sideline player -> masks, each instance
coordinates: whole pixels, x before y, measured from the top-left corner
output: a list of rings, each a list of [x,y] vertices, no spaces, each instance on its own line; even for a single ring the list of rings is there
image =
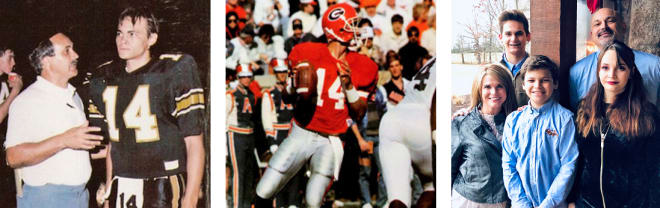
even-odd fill
[[[308,207],[320,207],[325,193],[332,180],[337,178],[343,154],[343,147],[337,136],[345,132],[353,121],[363,117],[366,107],[366,96],[376,88],[378,66],[368,57],[348,50],[351,41],[355,41],[358,20],[356,11],[346,3],[330,6],[323,15],[322,26],[329,43],[316,43],[308,42],[299,44],[294,47],[288,58],[290,62],[299,75],[305,68],[310,68],[317,75],[316,92],[310,92],[312,96],[311,100],[302,101],[298,99],[294,108],[294,121],[290,136],[283,142],[269,162],[269,166],[257,186],[257,195],[262,198],[270,198],[274,195],[310,160],[311,174],[305,192],[305,200]],[[310,89],[299,87],[295,89],[289,88],[284,92],[290,93],[292,89],[298,92],[294,95],[304,99],[305,90]]]
[[[411,190],[410,181],[412,177],[410,169],[404,167],[410,167],[411,161],[422,182],[424,192],[418,202],[418,207],[424,207],[424,202],[430,198],[434,201],[435,192],[433,178],[432,149],[432,137],[435,124],[434,102],[435,98],[435,58],[431,58],[425,66],[421,68],[405,88],[406,95],[398,105],[387,111],[383,117],[379,128],[380,142],[380,153],[383,178],[384,178],[388,195],[389,207],[410,207],[411,201]]]
[[[91,122],[106,129],[110,140],[109,153],[106,159],[107,173],[106,184],[110,184],[105,194],[111,196],[109,203],[111,207],[196,207],[203,173],[205,151],[203,146],[204,104],[203,90],[197,72],[197,64],[191,56],[184,54],[165,54],[158,56],[151,56],[150,47],[156,43],[158,36],[158,22],[154,15],[146,8],[127,7],[119,14],[116,38],[117,54],[122,60],[105,63],[97,68],[89,83],[90,97],[89,116]]]

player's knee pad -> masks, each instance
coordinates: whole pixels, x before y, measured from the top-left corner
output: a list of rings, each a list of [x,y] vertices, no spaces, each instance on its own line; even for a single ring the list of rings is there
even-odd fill
[[[272,198],[277,191],[281,188],[281,184],[284,184],[283,180],[285,179],[285,175],[278,171],[272,168],[268,168],[260,180],[257,185],[256,194],[260,197],[264,199]]]
[[[324,197],[326,191],[331,181],[331,177],[327,176],[317,173],[313,173],[309,179],[307,186],[305,195],[305,199],[309,207],[320,207]]]

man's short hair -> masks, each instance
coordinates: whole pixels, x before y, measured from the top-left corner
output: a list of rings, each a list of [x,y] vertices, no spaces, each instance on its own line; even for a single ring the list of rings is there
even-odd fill
[[[11,50],[8,45],[1,43],[0,44],[0,57],[3,57],[5,55],[5,51],[7,50]]]
[[[521,69],[522,76],[524,77],[528,71],[541,70],[548,70],[550,73],[552,77],[553,81],[553,83],[558,84],[559,80],[559,71],[558,67],[549,57],[542,55],[532,55],[527,58],[523,65]]]
[[[148,37],[152,33],[159,34],[159,28],[158,21],[154,15],[151,10],[146,7],[126,7],[120,14],[118,20],[120,24],[125,18],[131,18],[132,23],[135,24],[140,18],[144,18],[147,23],[147,27]]]
[[[292,26],[293,30],[299,29],[302,30],[303,28],[302,20],[297,18],[292,21]]]
[[[418,28],[416,26],[412,26],[408,29],[407,34],[408,37],[412,37],[412,35],[413,31],[417,32],[417,37],[419,37],[420,33]]]
[[[252,24],[246,24],[240,32],[239,35],[242,37],[247,36],[245,35],[254,36],[255,34],[254,29],[254,25]]]
[[[391,18],[391,23],[393,24],[394,22],[398,22],[402,24],[403,24],[403,18],[402,16],[398,14],[394,14]]]
[[[526,34],[529,34],[529,27],[528,20],[523,12],[522,12],[518,10],[506,10],[502,12],[498,18],[499,24],[500,33],[502,32],[504,23],[507,21],[516,21],[522,23]]]
[[[275,34],[274,27],[270,24],[263,24],[259,29],[258,34],[259,36],[268,35],[269,37],[273,37]]]
[[[364,25],[367,24],[371,27],[373,27],[373,25],[371,21],[367,18],[361,18],[358,24],[358,28],[360,28]]]
[[[40,75],[42,71],[42,65],[41,61],[43,57],[50,56],[55,56],[54,47],[52,43],[49,39],[48,39],[38,43],[37,47],[31,52],[28,58],[37,75]]]
[[[395,60],[400,62],[401,60],[400,56],[398,54],[394,53],[393,55],[389,56],[386,57],[386,62],[385,66],[388,70],[390,66],[390,65],[394,60],[395,62]]]
[[[0,34],[0,57],[4,56],[6,50],[12,50],[13,46],[11,45],[13,41],[9,36],[9,35],[2,32],[2,34]]]

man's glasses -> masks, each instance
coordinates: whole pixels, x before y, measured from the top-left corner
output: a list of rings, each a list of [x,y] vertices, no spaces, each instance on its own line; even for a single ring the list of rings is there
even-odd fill
[[[227,21],[230,23],[234,22],[235,23],[239,21],[236,19],[228,19]]]

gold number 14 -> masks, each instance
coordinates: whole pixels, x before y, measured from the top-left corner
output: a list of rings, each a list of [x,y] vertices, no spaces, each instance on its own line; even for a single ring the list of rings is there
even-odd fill
[[[139,85],[130,103],[123,113],[123,117],[126,128],[135,129],[135,135],[136,143],[140,143],[158,141],[159,137],[156,116],[150,112],[149,93],[149,85]],[[103,93],[103,97],[106,107],[106,115],[109,133],[111,141],[119,142],[119,131],[116,125],[115,111],[117,95],[118,90],[117,86],[107,86]]]

